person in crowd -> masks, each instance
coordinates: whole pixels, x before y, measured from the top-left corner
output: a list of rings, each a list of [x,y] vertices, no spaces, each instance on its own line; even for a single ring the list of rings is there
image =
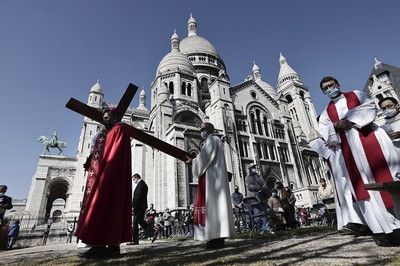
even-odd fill
[[[70,243],[72,242],[72,238],[74,233],[75,227],[74,229],[74,224],[70,223],[67,228],[67,238],[66,243]]]
[[[16,219],[13,224],[9,227],[8,233],[8,237],[7,248],[8,250],[12,249],[15,243],[16,242],[19,235],[20,229],[20,220]]]
[[[150,204],[150,208],[146,211],[145,215],[145,219],[148,225],[147,228],[148,228],[147,232],[149,237],[153,237],[154,227],[155,223],[156,211],[154,208],[154,204]]]
[[[43,231],[43,235],[42,244],[44,247],[47,243],[48,238],[50,233],[50,229],[52,224],[53,223],[49,222],[46,227],[47,228]]]
[[[7,189],[9,188],[5,185],[0,185],[0,222],[3,220],[6,210],[9,210],[13,208],[12,202],[12,198],[6,195]]]
[[[277,219],[277,229],[281,229],[285,228],[287,223],[286,220],[284,213],[284,209],[280,199],[278,195],[278,191],[275,187],[274,189],[272,189],[271,197],[268,200],[268,204],[269,208],[273,211],[274,214]]]
[[[7,218],[3,218],[3,219],[0,224],[0,250],[6,250],[7,248],[8,240],[9,222]]]
[[[133,209],[133,240],[132,245],[139,245],[139,224],[144,231],[144,238],[147,238],[148,232],[148,225],[145,220],[145,213],[148,206],[147,203],[148,186],[147,185],[138,173],[133,175],[132,179],[136,186],[133,197],[132,205]]]
[[[193,218],[194,208],[194,204],[192,203],[185,214],[185,218],[184,223],[186,227],[187,225],[188,231],[187,235],[189,238],[193,238],[194,236],[194,231]]]
[[[232,193],[231,198],[234,210],[235,220],[235,225],[237,229],[237,233],[241,231],[241,227],[240,223],[241,219],[243,221],[245,220],[244,213],[245,206],[243,202],[244,197],[242,193],[239,192],[239,188],[236,184],[234,187],[234,192]]]
[[[385,123],[382,127],[387,133],[391,139],[395,147],[399,158],[400,158],[400,106],[397,99],[390,97],[386,97],[379,100],[378,104],[382,111],[383,111],[383,115],[385,119]]]
[[[170,208],[166,208],[162,216],[162,219],[164,223],[164,228],[165,236],[166,238],[170,237],[170,236],[172,232],[172,223],[173,217],[170,212],[169,209]]]
[[[245,178],[245,182],[246,186],[248,192],[247,192],[246,196],[252,197],[256,197],[260,202],[266,203],[268,199],[269,195],[267,195],[268,188],[266,183],[264,179],[259,175],[256,164],[250,164],[248,168],[248,174]]]

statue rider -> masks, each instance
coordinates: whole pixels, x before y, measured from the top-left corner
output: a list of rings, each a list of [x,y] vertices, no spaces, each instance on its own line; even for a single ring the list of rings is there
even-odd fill
[[[53,131],[53,136],[51,140],[51,145],[52,147],[56,147],[58,140],[57,132],[55,131]]]

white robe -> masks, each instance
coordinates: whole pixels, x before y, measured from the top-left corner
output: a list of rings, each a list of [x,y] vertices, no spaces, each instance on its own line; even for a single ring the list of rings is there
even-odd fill
[[[342,160],[343,158],[341,154],[340,146],[335,150],[326,146],[324,139],[318,138],[310,141],[310,147],[317,152],[320,156],[329,161],[332,175],[335,200],[335,208],[337,219],[337,229],[340,230],[349,223],[356,223],[361,224],[365,223],[361,217],[361,213],[357,202],[354,202],[352,194],[353,188]]]
[[[199,240],[209,240],[219,238],[226,238],[234,235],[234,227],[232,205],[228,181],[228,177],[223,144],[217,135],[212,134],[207,137],[206,141],[199,154],[192,162],[192,166],[193,176],[198,178],[205,173],[206,177],[206,217],[205,226],[194,226],[194,239]]]
[[[353,164],[359,174],[353,176],[349,175],[352,179],[352,184],[355,191],[353,195],[358,201],[363,217],[373,233],[390,233],[395,229],[400,228],[400,221],[398,220],[387,211],[380,192],[370,190],[362,192],[363,184],[374,183],[377,177],[373,172],[379,172],[379,179],[383,176],[382,172],[386,170],[385,175],[390,177],[391,181],[395,179],[400,169],[399,161],[392,142],[385,132],[380,128],[372,125],[373,133],[369,134],[370,137],[367,142],[363,139],[358,129],[371,125],[375,118],[376,114],[376,108],[372,99],[362,92],[358,91],[353,91],[334,99],[330,110],[329,106],[324,110],[320,117],[319,126],[319,132],[329,145],[335,145],[340,144],[342,148],[342,154],[337,154],[338,158],[342,163],[344,169],[351,173],[347,164]],[[338,119],[346,119],[354,123],[353,128],[347,130],[341,139],[339,134],[334,131],[333,123],[329,115],[332,114],[332,110],[335,110]],[[346,147],[350,149],[350,155],[355,161],[345,160],[344,151]],[[370,163],[376,163],[380,169],[371,167]],[[376,149],[371,151],[372,143],[377,143]],[[348,104],[357,106],[349,110]],[[354,182],[358,182],[358,188],[354,186]],[[364,195],[362,199],[360,195]]]

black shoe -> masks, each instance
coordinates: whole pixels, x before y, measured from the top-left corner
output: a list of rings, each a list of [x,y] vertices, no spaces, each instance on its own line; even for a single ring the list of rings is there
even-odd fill
[[[219,249],[224,248],[225,245],[224,238],[220,238],[216,239],[213,239],[206,242],[206,247],[204,248],[209,249]]]
[[[82,258],[100,258],[105,256],[108,252],[108,250],[106,246],[94,246],[83,252],[78,253],[77,255]]]
[[[386,234],[380,233],[382,234],[375,234],[374,233],[373,238],[375,242],[378,246],[388,247],[397,246],[393,241],[393,238],[391,234]]]
[[[393,230],[393,232],[389,234],[386,234],[387,237],[393,245],[394,246],[400,246],[400,229],[395,229],[397,230]]]
[[[110,256],[115,256],[120,255],[120,249],[119,245],[111,245],[107,247],[107,255]]]

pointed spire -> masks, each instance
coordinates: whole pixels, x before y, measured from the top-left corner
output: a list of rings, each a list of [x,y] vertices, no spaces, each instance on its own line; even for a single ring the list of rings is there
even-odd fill
[[[377,69],[381,66],[382,63],[375,57],[374,59],[375,61],[374,68]]]
[[[286,58],[280,52],[280,59],[279,57],[280,66],[280,70],[278,78],[278,84],[282,83],[284,78],[287,77],[289,77],[289,79],[293,79],[295,78],[299,79],[299,76],[296,71],[295,71],[291,68],[287,62]]]
[[[178,34],[177,34],[175,29],[174,28],[174,32],[172,36],[171,37],[171,50],[178,50],[179,52],[179,44],[180,42]]]
[[[257,70],[260,70],[258,66],[256,64],[254,60],[253,61],[253,66],[252,70],[253,72]]]
[[[188,36],[196,36],[197,34],[197,23],[195,19],[192,15],[192,13],[190,13],[190,17],[188,21]]]
[[[256,65],[255,61],[253,61],[253,65],[252,72],[253,75],[256,80],[259,79],[261,79],[261,73],[260,68]]]
[[[143,88],[140,93],[139,101],[139,105],[137,109],[145,111],[149,111],[148,110],[145,104],[146,100],[146,96],[145,91]]]

